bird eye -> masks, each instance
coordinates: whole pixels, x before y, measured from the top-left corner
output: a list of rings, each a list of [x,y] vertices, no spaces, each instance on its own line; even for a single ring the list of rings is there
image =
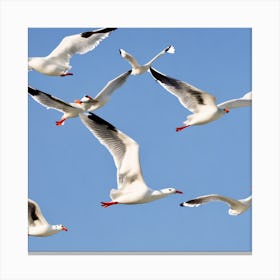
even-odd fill
[[[169,191],[172,191],[171,187],[170,189],[169,187]]]

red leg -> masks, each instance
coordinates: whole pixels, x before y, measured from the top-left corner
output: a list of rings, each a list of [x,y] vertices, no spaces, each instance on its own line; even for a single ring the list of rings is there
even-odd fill
[[[178,127],[176,128],[176,132],[178,132],[190,126],[191,125],[184,125],[186,126]]]
[[[59,75],[62,77],[75,75],[72,73],[68,72],[64,74]]]
[[[101,202],[101,206],[105,208],[106,208],[113,205],[118,204],[118,202],[114,202],[112,201],[110,202]]]
[[[59,126],[64,125],[64,123],[66,119],[64,118],[59,121],[56,121],[56,125]]]

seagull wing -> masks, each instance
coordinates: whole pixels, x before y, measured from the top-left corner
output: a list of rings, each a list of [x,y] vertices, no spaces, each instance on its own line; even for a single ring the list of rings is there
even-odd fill
[[[219,107],[221,109],[223,109],[228,108],[226,109],[238,108],[242,107],[251,106],[252,104],[252,93],[250,92],[246,94],[242,97],[243,98],[229,100],[219,104],[216,106]]]
[[[131,138],[117,129],[111,124],[91,112],[89,115],[81,114],[80,117],[85,126],[89,129],[92,134],[107,148],[113,157],[117,169],[118,185],[118,189],[124,189],[135,181],[145,182],[144,181],[139,160],[139,145]],[[146,188],[146,184],[139,184],[139,187]]]
[[[122,74],[108,82],[102,90],[98,93],[94,99],[95,100],[99,101],[101,100],[105,100],[109,99],[112,93],[117,89],[123,85],[131,73],[132,71],[130,70]]]
[[[42,214],[39,206],[36,202],[30,199],[28,199],[28,220],[29,226],[35,226],[40,224],[41,225],[47,225],[48,223]]]
[[[115,30],[117,28],[105,28],[96,30],[82,33],[64,37],[60,43],[48,56],[48,58],[54,58],[58,59],[62,61],[69,62],[70,58],[76,53],[81,54],[87,53],[97,47],[100,42],[104,39],[109,36],[110,32]]]
[[[199,206],[199,205],[214,201],[222,201],[226,203],[231,206],[231,208],[238,206],[241,203],[237,200],[233,199],[220,195],[216,194],[209,194],[211,195],[200,196],[185,202],[184,205],[185,206],[193,207],[194,206]]]
[[[164,88],[172,94],[177,97],[180,103],[191,112],[196,113],[206,110],[209,110],[209,107],[213,107],[213,109],[216,109],[216,98],[212,95],[201,90],[191,85],[184,82],[167,76],[157,71],[151,67],[150,72],[156,81]]]
[[[63,113],[68,112],[75,110],[79,110],[80,111],[81,109],[74,107],[68,103],[61,100],[47,93],[41,91],[37,89],[31,88],[33,87],[28,86],[28,92],[31,97],[36,101],[42,105],[49,109],[50,108],[63,112]]]
[[[120,53],[123,58],[126,59],[133,68],[139,67],[139,65],[137,61],[133,56],[122,49],[120,49]]]
[[[144,65],[149,65],[149,66],[156,60],[161,56],[166,53],[168,52],[169,53],[175,53],[175,49],[174,46],[170,45],[170,46],[166,48],[160,52],[155,56],[147,63]]]

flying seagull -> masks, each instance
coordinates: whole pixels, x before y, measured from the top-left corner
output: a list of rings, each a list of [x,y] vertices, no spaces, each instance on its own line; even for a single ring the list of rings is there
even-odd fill
[[[138,204],[147,203],[168,196],[168,195],[177,193],[181,194],[182,192],[171,187],[158,190],[154,190],[148,187],[145,182],[143,177],[139,160],[139,145],[131,138],[106,121],[91,112],[89,115],[81,114],[80,117],[83,123],[98,140],[102,144],[106,147],[113,157],[117,170],[117,179],[118,189],[112,189],[110,193],[111,202],[101,202],[101,204],[104,208],[117,204]]]
[[[195,125],[202,125],[213,121],[218,119],[228,112],[233,108],[238,108],[242,107],[251,106],[252,102],[252,96],[251,92],[246,93],[244,96],[238,99],[232,99],[222,103],[216,105],[216,98],[212,95],[197,88],[189,84],[184,82],[167,76],[152,68],[150,68],[150,72],[154,79],[164,88],[169,92],[178,98],[179,102],[187,109],[194,114],[188,116],[186,121],[183,123],[186,125],[176,128],[176,131],[180,131],[190,126]]]
[[[84,96],[81,100],[77,100],[73,103],[68,103],[60,99],[42,91],[33,88],[29,86],[28,91],[29,95],[36,101],[45,107],[54,109],[62,112],[63,114],[62,118],[58,121],[56,121],[56,125],[59,126],[63,125],[65,121],[69,118],[77,117],[81,113],[87,111],[93,111],[98,109],[106,104],[109,100],[113,92],[121,86],[126,81],[130,74],[131,70],[125,73],[124,73],[110,81],[106,85],[96,96],[97,97],[93,98],[88,95]]]
[[[60,231],[68,231],[68,229],[64,226],[60,224],[61,225],[50,225],[46,220],[42,214],[39,205],[34,201],[30,199],[28,199],[28,235],[31,236],[40,236],[38,237],[49,236],[57,233]]]
[[[132,75],[139,75],[144,73],[149,70],[149,69],[153,62],[159,58],[161,56],[166,53],[175,53],[175,49],[171,44],[170,46],[166,48],[159,53],[147,63],[144,65],[139,65],[135,58],[133,56],[122,49],[119,50],[121,56],[129,62],[132,67]]]
[[[28,70],[35,70],[43,74],[51,76],[67,76],[74,74],[67,71],[71,69],[70,62],[71,57],[75,54],[84,54],[92,50],[104,39],[109,36],[111,32],[118,28],[105,28],[101,29],[95,30],[81,33],[64,37],[60,43],[48,56],[42,57],[28,57]]]
[[[230,207],[229,212],[228,210],[229,215],[239,215],[241,214],[250,208],[252,201],[252,196],[246,197],[248,198],[238,200],[216,194],[209,194],[211,195],[206,195],[197,197],[188,201],[181,203],[180,206],[186,207],[186,206],[190,207],[199,206],[199,205],[214,201],[221,201],[227,203]]]

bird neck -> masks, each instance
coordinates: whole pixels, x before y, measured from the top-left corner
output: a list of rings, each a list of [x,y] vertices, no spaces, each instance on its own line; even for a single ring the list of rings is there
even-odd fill
[[[56,226],[54,226],[46,224],[46,225],[29,226],[28,230],[28,234],[32,236],[47,236],[55,234],[57,231],[57,230],[52,228]]]
[[[153,200],[162,198],[168,195],[167,193],[164,193],[160,190],[153,190],[151,193],[151,198],[152,196]]]
[[[56,226],[58,225],[51,225],[50,228],[50,232],[56,232],[61,230]]]

